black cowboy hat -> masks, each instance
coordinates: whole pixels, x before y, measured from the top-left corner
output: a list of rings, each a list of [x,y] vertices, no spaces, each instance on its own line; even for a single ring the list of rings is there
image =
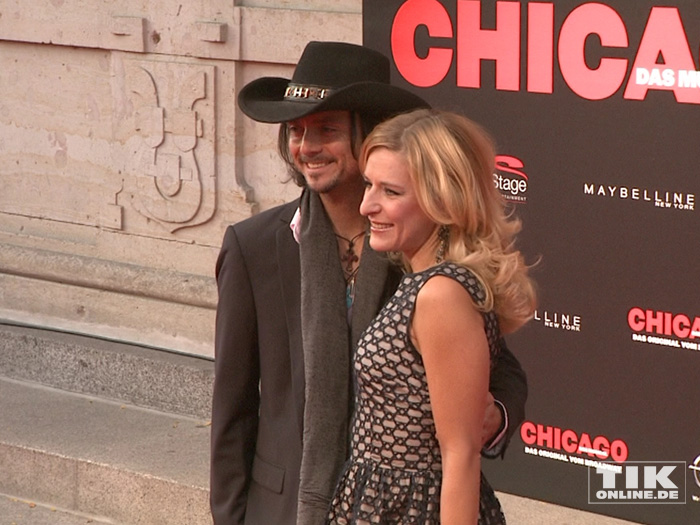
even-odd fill
[[[291,79],[276,77],[265,77],[252,81],[241,89],[238,96],[238,105],[245,114],[256,121],[271,123],[287,122],[316,112],[334,110],[347,110],[370,116],[378,121],[398,113],[419,108],[429,107],[428,103],[415,94],[390,84],[390,62],[383,54],[365,47],[341,42],[312,42],[307,43]]]

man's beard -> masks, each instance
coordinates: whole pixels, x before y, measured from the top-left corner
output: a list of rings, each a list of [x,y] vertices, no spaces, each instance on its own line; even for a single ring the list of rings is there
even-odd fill
[[[329,180],[325,180],[322,182],[307,178],[307,185],[309,188],[317,193],[322,194],[328,193],[335,189],[339,186],[340,180],[339,176],[335,175],[334,177]]]

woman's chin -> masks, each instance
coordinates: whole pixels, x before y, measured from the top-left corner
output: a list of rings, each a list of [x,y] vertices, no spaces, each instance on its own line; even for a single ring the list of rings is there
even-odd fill
[[[372,249],[377,252],[385,252],[392,251],[393,247],[388,244],[390,243],[383,242],[380,240],[376,239],[371,235],[369,244]]]

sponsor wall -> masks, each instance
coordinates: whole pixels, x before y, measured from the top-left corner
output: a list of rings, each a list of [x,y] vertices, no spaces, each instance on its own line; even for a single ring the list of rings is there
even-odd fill
[[[463,112],[489,129],[497,140],[498,156],[494,182],[524,222],[520,245],[531,262],[542,257],[534,272],[540,288],[540,304],[533,322],[507,340],[528,373],[530,391],[526,421],[513,439],[504,461],[485,461],[484,471],[498,490],[650,524],[697,523],[700,512],[700,420],[696,406],[700,399],[700,217],[697,199],[700,189],[698,126],[700,122],[700,12],[695,1],[613,1],[499,2],[416,0],[364,1],[364,43],[392,57],[395,82],[418,92],[437,107]]]

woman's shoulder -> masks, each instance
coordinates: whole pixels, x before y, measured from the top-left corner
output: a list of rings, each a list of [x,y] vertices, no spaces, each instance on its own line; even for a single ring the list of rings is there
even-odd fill
[[[431,341],[462,340],[469,340],[475,332],[483,332],[484,321],[483,317],[470,293],[452,272],[429,271],[429,277],[423,284],[417,294],[413,316],[413,326],[416,346],[422,354],[425,349],[425,345]]]
[[[453,298],[455,296],[459,297],[466,291],[474,302],[481,304],[485,299],[485,294],[483,286],[480,280],[474,272],[468,268],[455,262],[446,261],[420,272],[422,284],[421,289],[422,294],[448,294]]]

